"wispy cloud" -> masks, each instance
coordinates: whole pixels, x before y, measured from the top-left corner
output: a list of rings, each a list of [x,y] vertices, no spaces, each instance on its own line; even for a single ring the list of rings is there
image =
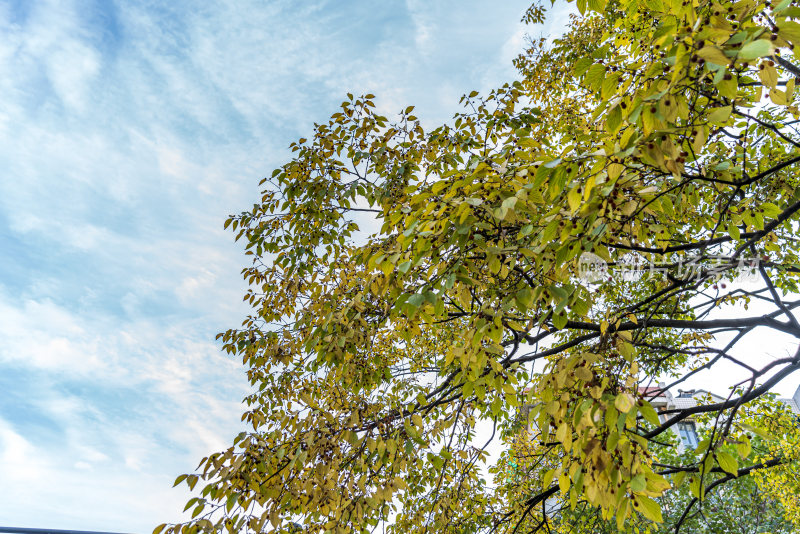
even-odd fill
[[[3,391],[7,392],[0,402],[0,475],[6,483],[18,482],[21,489],[0,505],[4,520],[29,525],[33,507],[60,526],[109,529],[122,518],[125,524],[136,516],[121,514],[122,504],[137,501],[149,503],[138,511],[153,522],[159,512],[164,519],[176,519],[182,507],[171,507],[184,493],[168,489],[177,471],[191,470],[199,458],[223,447],[239,429],[240,398],[246,385],[237,365],[220,354],[214,343],[205,340],[192,324],[183,321],[167,327],[154,321],[120,321],[107,317],[84,317],[47,302],[27,301],[18,309],[3,294],[0,300],[0,338],[5,341],[0,353]],[[167,498],[165,502],[149,498],[153,491]],[[96,499],[106,499],[108,506],[98,507]],[[128,526],[143,529],[146,524]]]

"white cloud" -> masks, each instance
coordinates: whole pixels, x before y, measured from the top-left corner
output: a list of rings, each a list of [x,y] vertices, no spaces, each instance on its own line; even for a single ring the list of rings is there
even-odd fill
[[[17,75],[23,74],[28,79],[33,78],[34,71],[41,70],[61,103],[76,112],[84,111],[88,102],[88,92],[90,84],[97,76],[100,66],[99,56],[96,50],[85,41],[85,30],[82,26],[74,2],[58,1],[33,3],[29,6],[30,14],[23,33],[17,29],[12,35],[18,46],[14,54],[18,68],[22,65],[22,71],[14,69]]]
[[[167,474],[155,475],[151,472],[137,472],[124,465],[109,466],[107,462],[88,459],[69,462],[72,453],[69,443],[42,442],[34,444],[15,431],[7,421],[0,419],[0,476],[5,487],[14,489],[5,493],[0,508],[4,523],[8,525],[59,528],[136,531],[146,534],[154,527],[157,520],[179,520],[187,494],[179,490],[168,491],[173,477]]]
[[[0,324],[0,337],[5,340],[0,350],[0,362],[26,365],[61,372],[77,373],[83,375],[99,372],[105,364],[96,354],[95,343],[71,314],[47,301],[39,301],[27,300],[17,307],[13,305],[0,292],[0,317],[4,317]]]
[[[95,50],[75,40],[72,40],[55,49],[50,54],[51,59],[47,65],[49,76],[55,89],[64,104],[74,108],[78,111],[84,111],[88,102],[87,93],[88,85],[95,77],[99,69],[99,58]]]
[[[425,56],[429,55],[432,51],[429,46],[438,26],[443,22],[436,18],[432,17],[430,12],[426,8],[431,7],[428,3],[421,0],[406,0],[406,6],[412,18],[414,26],[414,39],[417,49]]]
[[[45,478],[47,470],[43,464],[43,456],[38,454],[34,446],[20,434],[14,431],[12,427],[5,421],[0,418],[0,473],[7,487],[21,487],[33,480]]]
[[[8,341],[0,351],[0,367],[24,377],[47,377],[40,381],[25,379],[19,395],[24,395],[33,419],[15,417],[11,422],[0,417],[0,479],[23,489],[0,503],[0,515],[18,525],[29,525],[22,512],[35,501],[39,514],[58,523],[31,525],[70,528],[147,531],[160,521],[177,519],[186,493],[170,489],[173,477],[192,470],[200,458],[228,446],[233,435],[240,430],[241,399],[247,390],[241,366],[220,354],[212,341],[200,341],[191,324],[162,325],[150,321],[118,322],[112,318],[76,316],[48,301],[15,302],[0,292],[0,337]],[[44,431],[38,421],[53,426]],[[24,435],[38,436],[34,442]]]

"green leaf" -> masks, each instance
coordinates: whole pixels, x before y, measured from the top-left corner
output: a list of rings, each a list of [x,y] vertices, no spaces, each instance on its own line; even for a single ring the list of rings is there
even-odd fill
[[[563,329],[566,325],[568,321],[566,314],[562,314],[554,315],[552,318],[552,322],[556,329]]]
[[[772,441],[776,439],[775,436],[764,429],[756,426],[744,423],[741,423],[740,426],[745,429],[756,434],[764,439]]]
[[[595,91],[599,89],[605,77],[606,69],[604,65],[595,62],[587,71],[584,80],[587,87]]]
[[[581,317],[585,317],[589,311],[589,304],[585,301],[581,299],[577,299],[576,301],[572,303],[571,307],[572,311]]]
[[[762,40],[764,39],[751,42],[743,46],[738,53],[738,57],[740,60],[747,61],[766,56],[770,54],[772,49],[772,43],[768,40]]]
[[[530,308],[533,298],[533,294],[530,287],[526,286],[516,292],[515,297],[519,305],[525,308],[525,309]]]
[[[638,493],[643,491],[646,487],[647,480],[643,473],[640,473],[631,479],[630,483],[630,487],[632,491]]]
[[[793,21],[782,21],[778,23],[778,34],[779,36],[796,45],[800,45],[800,24]]]
[[[719,465],[722,470],[730,474],[734,475],[738,475],[738,462],[734,456],[729,453],[724,451],[719,451],[721,452],[717,452],[716,457]]]
[[[732,110],[732,106],[725,106],[712,109],[708,116],[708,121],[713,124],[717,124],[720,125],[726,123],[730,117]]]
[[[750,454],[752,450],[750,439],[746,437],[743,437],[740,443],[736,444],[737,452],[742,459],[746,459]]]
[[[616,73],[612,73],[603,80],[601,88],[601,98],[607,99],[617,91],[619,83],[620,75]]]
[[[406,303],[416,309],[420,307],[425,301],[424,294],[416,293],[408,297]]]
[[[643,400],[643,404],[639,407],[639,411],[645,420],[654,425],[657,426],[661,423],[658,415],[656,411],[649,402]]]
[[[723,79],[716,83],[717,88],[720,94],[726,98],[733,99],[737,96],[738,92],[738,82],[736,77],[730,76],[729,78],[723,77]]]
[[[729,223],[727,227],[728,232],[732,239],[736,240],[736,241],[740,240],[740,231],[737,225],[733,224],[734,223]]]
[[[760,205],[760,209],[763,210],[764,217],[774,218],[778,217],[782,212],[780,208],[774,204],[769,202],[766,202]]]
[[[557,167],[561,162],[561,158],[558,158],[545,162],[542,167],[546,169],[551,169]]]
[[[203,511],[205,507],[204,503],[201,502],[201,503],[196,506],[191,515],[192,519],[198,516]]]
[[[610,111],[606,117],[606,124],[607,130],[611,133],[615,133],[620,127],[622,123],[622,112],[619,104]]]
[[[661,509],[658,503],[652,499],[644,496],[636,496],[635,501],[639,505],[634,507],[649,520],[660,523],[663,522]]]
[[[582,57],[575,63],[574,72],[575,76],[582,76],[593,63],[593,59],[589,57]]]

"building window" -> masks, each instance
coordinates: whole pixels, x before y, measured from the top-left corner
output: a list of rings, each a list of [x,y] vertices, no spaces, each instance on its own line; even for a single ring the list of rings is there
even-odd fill
[[[685,447],[696,448],[698,444],[698,438],[694,422],[682,422],[678,424],[678,432],[681,442]]]

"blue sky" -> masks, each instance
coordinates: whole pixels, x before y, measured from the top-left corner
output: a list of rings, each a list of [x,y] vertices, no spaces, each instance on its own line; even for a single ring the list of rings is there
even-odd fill
[[[214,334],[239,324],[247,311],[240,300],[245,288],[238,275],[245,258],[222,224],[227,215],[248,208],[258,197],[257,181],[289,157],[287,145],[333,113],[346,92],[376,94],[381,113],[393,114],[412,103],[428,126],[448,120],[456,110],[459,97],[472,89],[487,90],[515,77],[510,61],[522,45],[525,29],[519,23],[526,1],[278,1],[196,2],[0,0],[0,367],[0,525],[149,533],[156,523],[179,519],[187,494],[170,486],[176,475],[192,470],[204,455],[227,446],[239,428],[240,401],[247,391],[242,366],[220,354]],[[564,24],[564,9],[557,9],[549,26],[532,32],[558,33]]]

